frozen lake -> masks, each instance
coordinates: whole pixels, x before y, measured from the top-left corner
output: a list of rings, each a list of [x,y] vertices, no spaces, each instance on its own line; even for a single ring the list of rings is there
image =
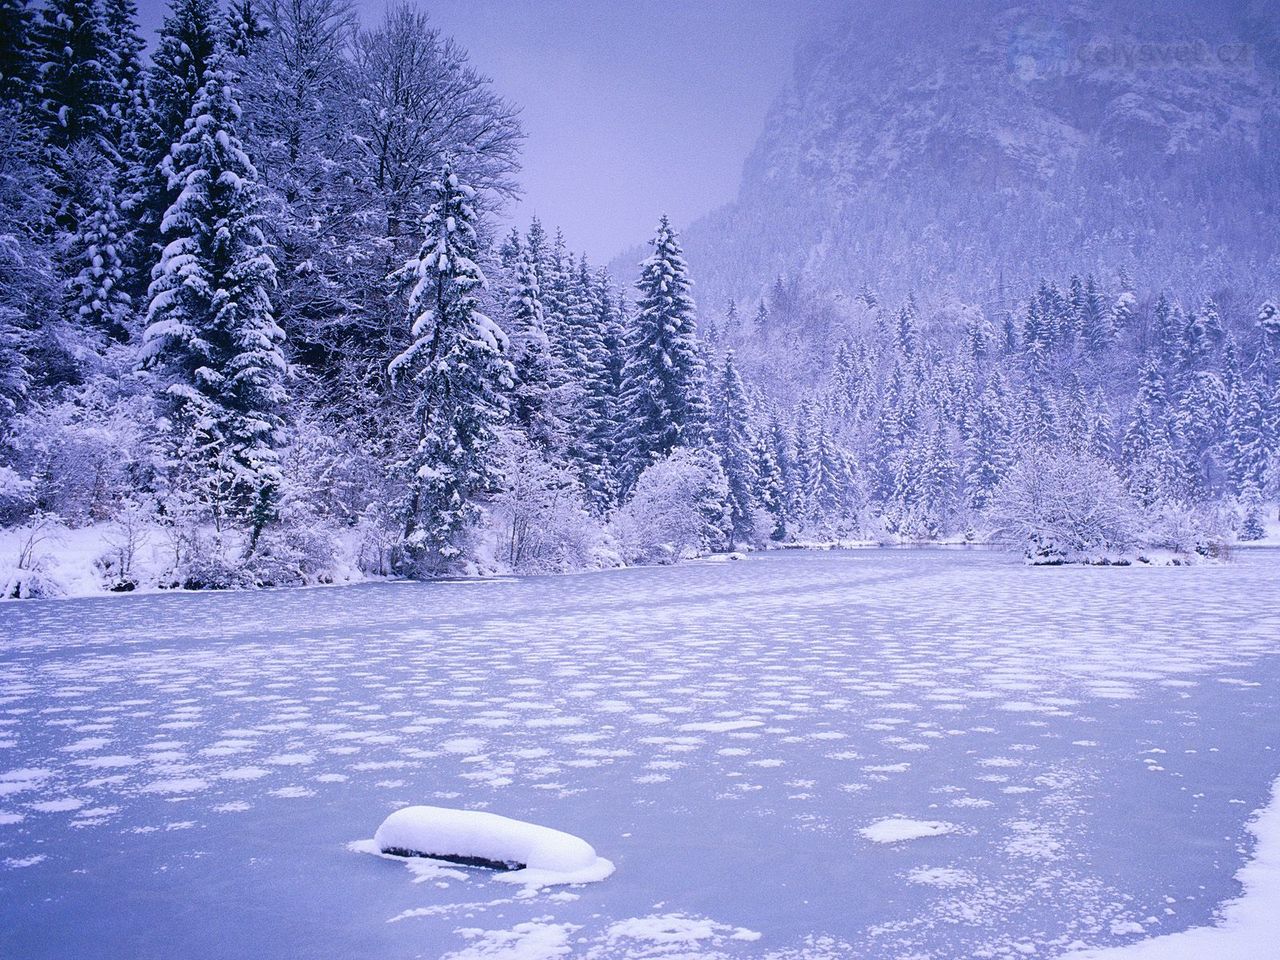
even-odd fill
[[[1240,892],[1232,876],[1251,852],[1245,825],[1280,773],[1280,554],[1249,550],[1227,566],[1190,569],[1028,569],[1006,554],[935,551],[780,552],[732,562],[505,581],[375,585],[263,593],[161,595],[0,605],[0,958],[495,958],[728,956],[909,958],[1055,956],[1074,944],[1119,944],[1210,922],[1216,905]],[[600,884],[525,893],[480,871],[419,869],[349,850],[395,808],[413,803],[482,808],[576,833],[617,864],[616,875]],[[929,822],[935,835],[900,842],[877,842],[887,817]]]

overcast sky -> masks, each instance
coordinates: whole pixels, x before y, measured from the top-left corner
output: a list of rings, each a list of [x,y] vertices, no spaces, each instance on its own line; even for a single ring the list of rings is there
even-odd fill
[[[496,90],[522,106],[527,139],[522,180],[526,197],[512,215],[521,225],[536,211],[548,225],[562,225],[570,245],[600,262],[647,238],[663,211],[680,227],[735,196],[741,165],[760,130],[768,106],[789,75],[792,48],[808,21],[832,0],[422,0],[435,23],[469,49],[476,66],[493,78]],[[164,14],[166,0],[138,0],[144,28],[150,41]],[[386,5],[380,0],[356,0],[367,23],[375,22]]]

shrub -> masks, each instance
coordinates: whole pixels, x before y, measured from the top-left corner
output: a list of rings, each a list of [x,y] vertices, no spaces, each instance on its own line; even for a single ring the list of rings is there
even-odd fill
[[[1102,559],[1130,548],[1136,543],[1139,511],[1115,471],[1105,462],[1085,452],[1041,448],[1027,451],[1011,470],[994,494],[987,514],[995,526],[996,538],[1021,546],[1032,563],[1058,563],[1087,559]]]
[[[265,532],[260,538],[253,553],[244,562],[245,573],[259,586],[285,586],[332,582],[338,551],[334,538],[319,525],[303,527],[288,527]]]
[[[695,556],[723,547],[729,521],[728,484],[718,459],[712,451],[679,448],[668,457],[649,466],[640,477],[629,501],[616,514],[612,526],[625,560],[634,563],[671,563],[687,556]]]
[[[1217,558],[1224,558],[1227,530],[1217,511],[1205,506],[1191,506],[1180,504],[1164,504],[1156,509],[1143,540],[1143,545],[1180,554]]]
[[[504,441],[502,449],[504,489],[492,502],[490,516],[495,539],[495,557],[513,571],[520,573],[545,573],[588,568],[597,564],[604,539],[603,529],[586,509],[580,486],[568,469],[551,463],[536,451],[516,442]]]

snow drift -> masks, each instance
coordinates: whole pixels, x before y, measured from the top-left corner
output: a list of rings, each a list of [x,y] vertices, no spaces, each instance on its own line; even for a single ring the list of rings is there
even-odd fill
[[[508,872],[498,878],[533,885],[588,882],[604,879],[614,871],[613,863],[597,855],[593,847],[583,839],[558,830],[490,813],[420,805],[401,808],[386,818],[375,833],[374,844],[381,854],[408,857],[423,857]]]

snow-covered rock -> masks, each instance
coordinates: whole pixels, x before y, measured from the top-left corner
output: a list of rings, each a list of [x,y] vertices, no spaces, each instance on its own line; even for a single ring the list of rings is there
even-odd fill
[[[485,812],[422,805],[402,808],[388,816],[376,831],[373,843],[379,853],[396,856],[422,857],[507,871],[496,878],[534,886],[602,881],[614,871],[613,863],[597,855],[593,847],[581,838],[551,828]]]
[[[954,824],[943,821],[924,821],[905,818],[888,818],[874,822],[860,831],[865,839],[878,843],[894,843],[942,835],[953,832],[956,828]]]

